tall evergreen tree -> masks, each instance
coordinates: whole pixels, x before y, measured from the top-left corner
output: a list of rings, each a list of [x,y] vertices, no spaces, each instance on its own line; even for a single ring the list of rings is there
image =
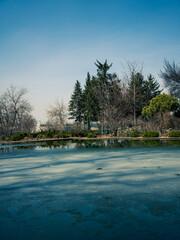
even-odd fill
[[[124,89],[124,87],[120,82],[119,78],[118,78],[116,73],[110,73],[108,72],[112,65],[107,63],[106,59],[104,63],[100,63],[97,59],[97,61],[95,64],[97,68],[97,76],[96,78],[97,82],[97,86],[95,90],[99,105],[98,118],[101,124],[101,130],[103,134],[105,129],[108,129],[112,134],[116,135],[118,126],[122,120],[122,116],[124,116],[124,109],[126,109],[124,103],[124,99],[125,95],[123,93],[122,89]]]
[[[95,94],[95,89],[97,85],[97,82],[95,78],[96,77],[92,77],[92,80],[90,75],[88,71],[87,76],[85,86],[83,93],[83,106],[84,120],[87,124],[88,122],[88,130],[90,130],[90,122],[99,120],[98,119],[98,111],[99,107],[98,100]]]
[[[69,103],[69,112],[71,117],[70,118],[70,119],[74,119],[81,127],[81,124],[83,120],[83,106],[82,93],[82,89],[79,81],[77,80],[75,84],[74,90],[72,96],[71,94],[71,99]]]
[[[146,98],[144,102],[145,105],[148,105],[150,102],[150,100],[158,95],[163,91],[159,89],[160,87],[160,85],[159,84],[151,74],[149,74],[146,81],[145,82],[145,98]]]
[[[111,76],[112,75],[108,73],[108,72],[112,65],[112,63],[110,64],[107,63],[107,61],[106,59],[104,63],[102,63],[97,60],[96,59],[96,63],[95,64],[97,68],[97,79],[100,83],[104,83],[105,84],[110,80]]]
[[[136,119],[141,115],[142,109],[144,106],[148,105],[151,99],[155,97],[161,93],[161,90],[159,90],[160,85],[159,84],[151,74],[148,75],[147,80],[144,80],[143,74],[138,72],[136,73],[132,72],[130,80],[128,85],[128,90],[130,106],[130,113],[133,114],[134,119],[134,123],[136,123]]]

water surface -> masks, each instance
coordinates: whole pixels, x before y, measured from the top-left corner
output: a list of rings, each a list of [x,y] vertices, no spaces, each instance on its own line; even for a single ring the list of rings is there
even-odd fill
[[[103,141],[71,142],[64,142],[36,144],[30,145],[26,144],[16,145],[5,145],[0,147],[0,240],[12,239],[16,240],[43,239],[81,240],[104,239],[130,239],[134,240],[149,239],[161,239],[166,240],[179,239],[180,229],[180,146],[178,141],[171,142],[149,141]]]

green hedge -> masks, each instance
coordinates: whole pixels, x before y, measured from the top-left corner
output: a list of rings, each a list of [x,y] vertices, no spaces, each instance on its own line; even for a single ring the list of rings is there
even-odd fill
[[[156,131],[148,131],[144,132],[145,133],[141,136],[144,137],[159,137],[159,133]]]
[[[71,136],[67,133],[63,132],[63,134],[62,132],[60,136],[62,137],[60,138],[69,138]]]
[[[17,133],[11,137],[11,140],[14,141],[18,141],[24,139],[27,135],[27,133]]]
[[[130,137],[140,137],[142,133],[140,131],[136,130],[134,132],[133,130],[130,134]]]
[[[87,136],[89,132],[89,131],[82,130],[80,131],[74,131],[70,132],[70,135],[73,137],[87,137]]]
[[[90,138],[96,138],[98,136],[96,134],[89,132],[91,133],[88,133],[87,137]]]
[[[174,130],[170,132],[169,132],[168,136],[171,137],[180,137],[180,130]]]

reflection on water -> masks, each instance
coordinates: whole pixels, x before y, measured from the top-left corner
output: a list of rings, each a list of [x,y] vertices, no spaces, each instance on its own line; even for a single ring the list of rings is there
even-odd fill
[[[50,141],[44,142],[31,144],[31,143],[27,144],[7,145],[0,145],[0,153],[13,151],[14,150],[38,149],[46,148],[53,149],[59,149],[57,148],[64,149],[73,149],[71,148],[80,149],[90,149],[95,148],[103,149],[116,148],[137,147],[143,147],[148,146],[146,147],[165,146],[180,146],[180,140],[128,140],[111,140],[107,139],[109,140],[76,140]]]
[[[179,158],[180,154],[179,141],[131,141],[113,140],[99,141],[91,140],[87,141],[70,141],[48,142],[39,144],[26,144],[6,146],[1,146],[0,163],[0,240],[37,240],[41,239],[46,240],[52,239],[67,240],[146,240],[154,240],[161,239],[166,240],[179,239],[180,233],[180,162]]]

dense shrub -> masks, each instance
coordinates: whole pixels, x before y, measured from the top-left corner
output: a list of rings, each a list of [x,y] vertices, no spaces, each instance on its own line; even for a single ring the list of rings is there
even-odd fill
[[[38,132],[33,132],[32,134],[31,132],[31,137],[34,138],[36,138],[38,134]]]
[[[70,132],[71,137],[78,137],[79,135],[80,134],[76,131],[71,131],[73,132]]]
[[[73,131],[69,134],[73,137],[87,137],[87,136],[89,132],[90,131],[81,130],[83,131]]]
[[[33,137],[40,139],[47,138],[54,138],[55,136],[56,135],[60,132],[56,130],[51,129],[53,130],[49,129],[51,130],[42,131],[35,133],[33,133]]]
[[[1,140],[4,140],[2,141],[6,140],[6,136],[4,135],[2,135]]]
[[[156,131],[148,131],[144,132],[145,133],[141,136],[144,137],[159,137],[159,133]]]
[[[62,138],[62,133],[60,132],[59,132],[55,133],[56,134],[52,137],[57,138]]]
[[[67,138],[71,136],[67,133],[63,132],[60,134],[61,138]]]
[[[130,137],[140,137],[142,133],[140,131],[136,130],[130,133]]]
[[[18,141],[24,139],[26,136],[27,138],[27,133],[17,133],[11,137],[11,140],[14,141]]]
[[[89,133],[89,131],[80,131],[79,133],[79,137],[87,137],[87,136]]]
[[[56,132],[55,130],[48,130],[45,132],[45,136],[48,138],[53,138]]]
[[[174,130],[170,132],[169,132],[168,136],[171,137],[180,137],[180,130]]]
[[[42,131],[43,132],[39,132],[36,136],[36,138],[41,139],[46,138],[46,136],[44,132]]]
[[[87,137],[90,138],[96,138],[97,136],[97,135],[91,132],[89,133],[88,133]]]

